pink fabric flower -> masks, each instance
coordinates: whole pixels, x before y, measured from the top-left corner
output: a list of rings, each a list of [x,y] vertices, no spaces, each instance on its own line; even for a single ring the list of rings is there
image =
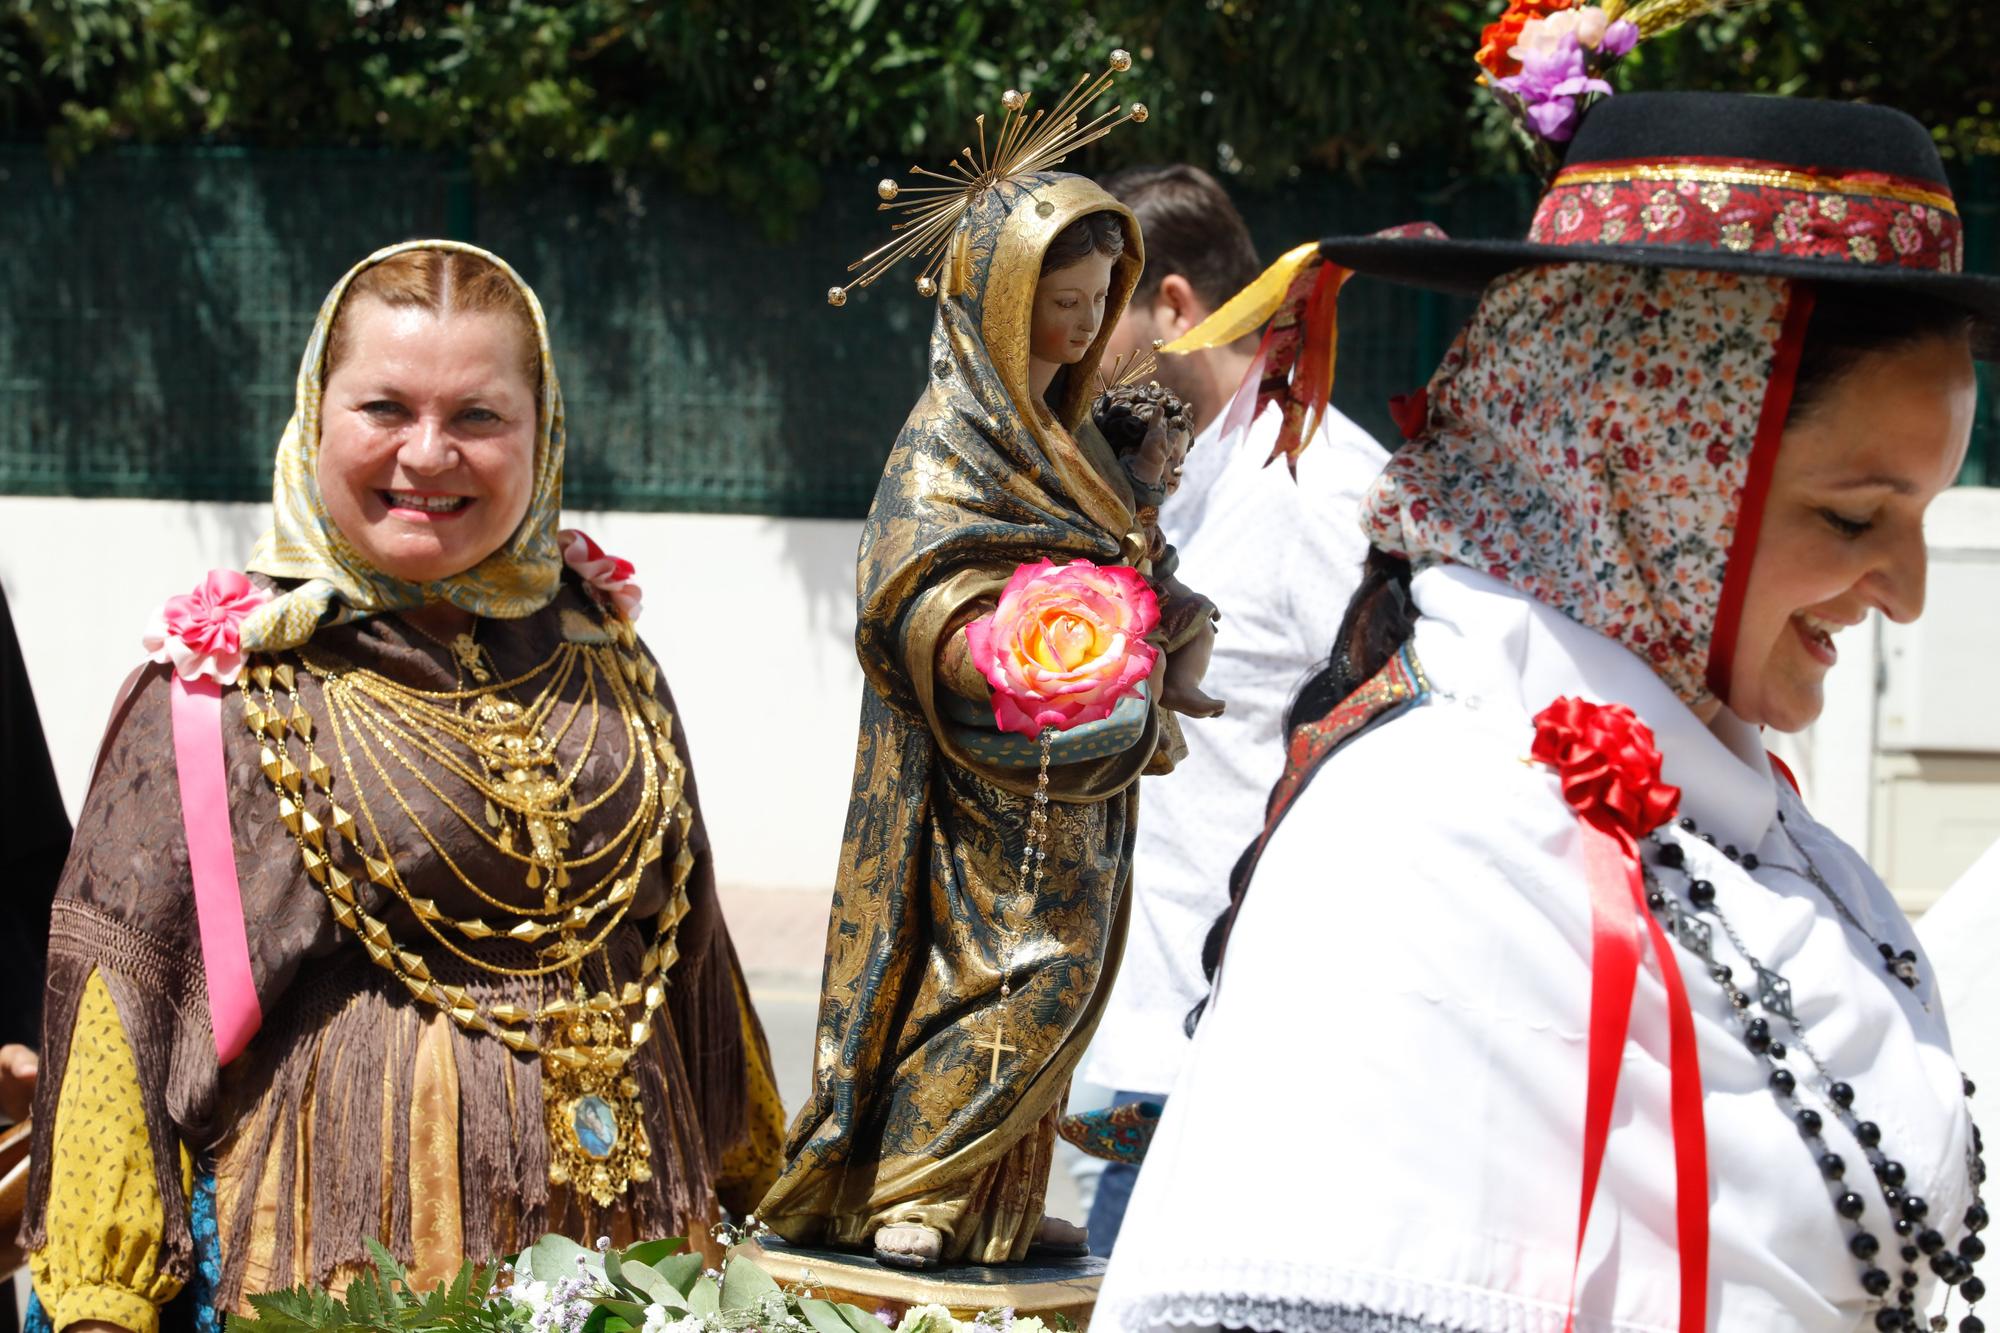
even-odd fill
[[[1081,559],[1060,567],[1045,559],[1019,567],[1006,585],[995,613],[966,627],[971,660],[992,687],[995,722],[1000,729],[1033,737],[1049,726],[1061,731],[1108,716],[1119,700],[1134,693],[1151,672],[1159,651],[1143,639],[1158,624],[1159,606],[1153,590],[1136,571],[1124,566],[1099,566]]]
[[[236,682],[247,656],[241,645],[240,625],[251,613],[272,599],[270,592],[252,583],[243,573],[232,570],[214,570],[190,593],[172,597],[155,614],[141,639],[152,661],[171,664],[178,675],[190,680],[211,676],[224,686]]]
[[[580,530],[567,529],[559,532],[558,538],[566,564],[579,575],[599,602],[628,621],[636,621],[642,608],[642,590],[632,579],[636,569],[629,561],[608,555],[590,538]]]

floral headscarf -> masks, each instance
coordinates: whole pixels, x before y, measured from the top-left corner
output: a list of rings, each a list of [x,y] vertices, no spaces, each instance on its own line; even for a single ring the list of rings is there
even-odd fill
[[[305,581],[260,607],[243,622],[242,641],[245,651],[276,651],[305,643],[318,627],[443,601],[482,616],[505,619],[525,617],[546,605],[559,589],[563,561],[557,538],[565,441],[562,400],[543,311],[533,291],[502,259],[473,245],[443,240],[419,240],[382,248],[349,271],[324,300],[298,370],[294,413],[279,443],[274,469],[273,525],[256,544],[246,568],[278,578]],[[393,256],[413,250],[457,251],[489,261],[517,286],[530,313],[537,341],[542,381],[530,503],[522,522],[508,542],[478,565],[451,578],[420,584],[391,578],[374,569],[341,534],[325,508],[316,477],[325,351],[336,313],[347,290],[361,272]]]
[[[1422,567],[1447,561],[1488,572],[1636,652],[1693,708],[1725,688],[1737,617],[1811,298],[1781,278],[1712,272],[1571,264],[1522,270],[1495,281],[1430,383],[1424,430],[1393,457],[1364,503],[1363,523],[1375,544]]]

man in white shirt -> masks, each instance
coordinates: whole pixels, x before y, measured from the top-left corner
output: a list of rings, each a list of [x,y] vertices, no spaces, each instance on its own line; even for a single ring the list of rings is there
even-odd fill
[[[1200,960],[1204,936],[1227,902],[1229,869],[1262,826],[1265,800],[1283,765],[1283,717],[1296,688],[1328,655],[1367,548],[1358,523],[1359,501],[1388,456],[1364,431],[1332,409],[1299,461],[1296,483],[1282,464],[1266,467],[1280,420],[1275,408],[1225,439],[1221,425],[1256,356],[1255,336],[1234,345],[1162,359],[1154,378],[1188,403],[1198,433],[1177,491],[1160,510],[1161,530],[1179,550],[1185,580],[1217,603],[1223,614],[1203,690],[1227,702],[1223,717],[1183,723],[1189,754],[1172,776],[1147,781],[1138,831],[1131,922],[1120,971],[1082,1072],[1085,1081],[1120,1090],[1114,1101],[1164,1101],[1185,1057],[1185,1017],[1208,991]],[[1186,332],[1259,274],[1259,262],[1243,220],[1213,177],[1190,165],[1171,165],[1118,172],[1100,183],[1137,214],[1145,242],[1147,267],[1106,353],[1128,356]],[[1114,1164],[1101,1175],[1089,1220],[1091,1251],[1109,1254],[1138,1169]]]

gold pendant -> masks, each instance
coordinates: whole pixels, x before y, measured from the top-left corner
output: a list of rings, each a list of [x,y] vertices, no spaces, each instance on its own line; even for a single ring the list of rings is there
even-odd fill
[[[543,1044],[542,1072],[551,1183],[588,1195],[599,1207],[607,1207],[635,1182],[650,1181],[650,1148],[643,1122],[637,1080],[629,1067],[636,1050],[621,1007],[605,992],[586,999],[580,985],[573,1000],[550,1009],[550,1034]]]
[[[468,717],[473,732],[472,747],[492,776],[492,792],[517,813],[529,846],[530,865],[526,879],[529,888],[546,888],[544,909],[554,911],[569,880],[561,862],[571,843],[570,811],[573,805],[566,783],[560,780],[560,765],[553,743],[532,724],[526,712],[513,701],[488,698],[476,703]],[[512,848],[512,823],[504,820],[491,797],[487,803],[487,822],[500,830],[503,845]]]
[[[465,632],[456,636],[448,647],[459,665],[472,676],[477,683],[484,684],[490,681],[490,674],[482,662],[482,651],[471,632]]]

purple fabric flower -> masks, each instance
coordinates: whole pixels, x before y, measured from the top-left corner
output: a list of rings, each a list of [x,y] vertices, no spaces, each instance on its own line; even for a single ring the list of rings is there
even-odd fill
[[[1499,87],[1518,97],[1535,132],[1551,142],[1564,142],[1572,137],[1579,115],[1576,98],[1589,93],[1609,94],[1612,90],[1607,81],[1589,76],[1581,46],[1574,33],[1564,33],[1551,48],[1522,53],[1522,73],[1498,80]]]
[[[1623,57],[1635,47],[1640,35],[1637,26],[1631,20],[1619,19],[1608,26],[1598,47],[1602,55],[1613,58]]]

